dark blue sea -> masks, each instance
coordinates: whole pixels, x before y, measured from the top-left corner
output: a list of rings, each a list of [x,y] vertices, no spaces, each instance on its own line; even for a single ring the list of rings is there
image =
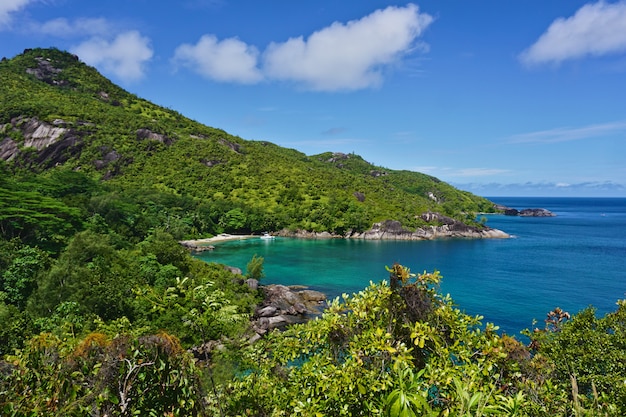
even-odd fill
[[[198,256],[204,260],[236,266],[245,271],[247,263],[255,254],[264,257],[265,283],[300,284],[325,292],[331,297],[360,291],[372,281],[378,282],[388,277],[385,267],[398,262],[417,272],[439,270],[443,277],[441,292],[450,294],[460,308],[470,314],[484,316],[483,323],[491,322],[499,326],[502,332],[516,335],[525,328],[542,327],[547,313],[557,306],[573,314],[591,305],[596,308],[598,316],[616,310],[616,300],[626,298],[626,198],[568,198],[488,197],[493,202],[514,208],[545,208],[555,213],[557,217],[539,218],[487,215],[487,225],[504,231],[514,236],[509,239],[445,239],[433,241],[370,241],[337,239],[327,240],[309,240],[282,238],[271,240],[252,239],[217,244],[215,250]]]

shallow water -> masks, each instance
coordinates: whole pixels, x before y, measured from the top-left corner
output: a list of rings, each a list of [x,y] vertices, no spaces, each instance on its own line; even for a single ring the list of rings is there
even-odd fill
[[[546,218],[531,218],[488,215],[488,225],[505,231],[515,236],[510,239],[447,239],[432,241],[370,241],[337,239],[313,240],[278,238],[271,240],[253,239],[215,244],[216,250],[198,255],[200,259],[236,266],[245,271],[247,263],[255,254],[264,257],[265,283],[302,284],[327,293],[331,297],[360,291],[371,281],[378,282],[388,277],[385,267],[397,262],[409,267],[414,272],[439,270],[443,277],[441,292],[450,294],[461,309],[472,315],[479,314],[485,317],[483,322],[493,322],[508,334],[516,334],[523,329],[532,327],[534,318],[541,327],[547,312],[558,306],[573,314],[592,304],[602,314],[614,310],[616,300],[626,298],[626,199],[570,198],[491,198],[494,202],[519,209],[540,207],[553,211],[558,217]]]

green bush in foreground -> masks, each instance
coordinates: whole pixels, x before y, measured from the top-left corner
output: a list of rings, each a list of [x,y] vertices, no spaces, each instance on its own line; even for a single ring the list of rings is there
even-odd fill
[[[598,319],[589,309],[572,318],[558,309],[550,313],[544,329],[526,333],[532,341],[528,348],[512,337],[498,334],[497,328],[459,310],[448,296],[442,296],[436,289],[441,277],[437,272],[414,274],[398,264],[389,269],[391,280],[371,285],[359,293],[333,300],[320,317],[282,332],[273,331],[254,344],[241,347],[237,340],[221,338],[227,349],[218,349],[198,360],[182,348],[177,338],[167,333],[145,334],[126,319],[98,325],[95,331],[79,338],[43,333],[29,341],[26,346],[0,363],[0,414],[12,416],[61,415],[117,416],[138,415],[186,416],[622,416],[626,410],[625,400],[626,303],[619,301],[617,311]],[[138,297],[151,300],[164,314],[169,310],[204,341],[219,336],[219,326],[240,320],[220,291],[214,292],[212,283],[187,286],[188,280],[180,280],[176,286],[168,288],[160,298]],[[212,376],[219,372],[218,384]]]

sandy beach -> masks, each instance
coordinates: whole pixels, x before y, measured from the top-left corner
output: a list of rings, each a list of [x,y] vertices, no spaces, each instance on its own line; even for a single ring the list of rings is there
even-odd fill
[[[235,235],[227,234],[223,233],[213,237],[201,239],[180,241],[183,246],[191,248],[200,248],[209,246],[214,243],[218,243],[227,241],[248,239],[252,238],[259,237],[258,235]]]

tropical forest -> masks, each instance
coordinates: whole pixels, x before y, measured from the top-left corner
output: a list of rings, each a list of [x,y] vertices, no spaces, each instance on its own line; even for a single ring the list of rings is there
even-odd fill
[[[29,50],[0,62],[0,415],[7,416],[503,416],[626,416],[626,301],[618,300],[614,311],[600,317],[592,307],[572,315],[555,307],[543,321],[515,336],[502,333],[496,324],[468,314],[438,288],[443,278],[437,270],[416,272],[392,260],[380,267],[380,279],[356,293],[329,300],[306,320],[258,333],[252,328],[267,295],[262,257],[252,257],[246,271],[197,259],[180,241],[225,235],[324,233],[336,239],[357,237],[378,224],[396,223],[408,234],[428,227],[466,228],[477,233],[490,229],[478,217],[499,210],[490,200],[467,193],[426,174],[377,167],[355,154],[331,152],[311,156],[264,141],[245,140],[128,93],[70,53],[52,48]]]

